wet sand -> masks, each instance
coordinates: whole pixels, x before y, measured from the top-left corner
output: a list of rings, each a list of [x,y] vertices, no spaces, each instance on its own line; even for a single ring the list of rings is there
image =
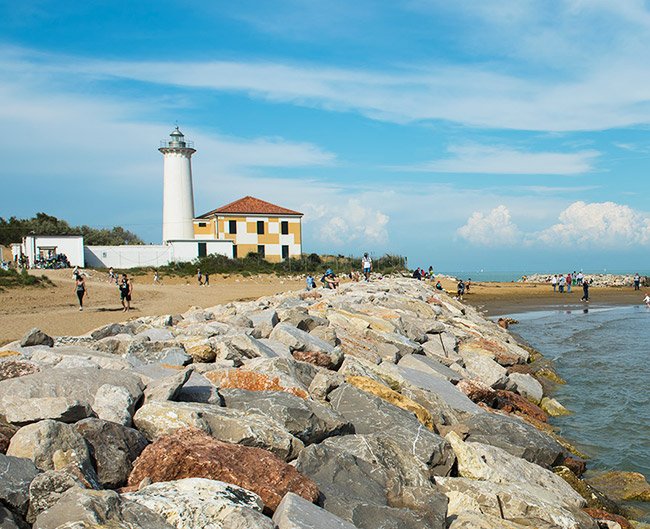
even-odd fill
[[[161,285],[154,285],[152,274],[133,277],[133,292],[132,311],[123,313],[118,290],[114,284],[110,284],[105,273],[89,271],[91,277],[86,279],[88,292],[83,311],[79,312],[71,270],[38,270],[34,275],[45,275],[53,281],[54,287],[29,287],[17,289],[7,289],[0,293],[0,345],[21,338],[27,330],[36,327],[53,336],[68,335],[79,335],[106,324],[149,315],[176,314],[184,312],[192,306],[208,307],[236,300],[250,300],[280,292],[304,288],[304,280],[292,280],[269,275],[248,277],[215,275],[210,277],[210,287],[199,287],[195,278],[164,277]]]

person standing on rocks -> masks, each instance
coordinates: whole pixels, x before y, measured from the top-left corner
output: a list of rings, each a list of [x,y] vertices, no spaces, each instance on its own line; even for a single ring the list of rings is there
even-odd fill
[[[79,311],[83,311],[83,301],[84,297],[88,297],[86,288],[85,279],[82,275],[77,275],[75,279],[75,291],[78,299],[79,305]]]
[[[129,280],[126,274],[122,274],[122,278],[118,286],[120,293],[121,302],[123,307],[123,312],[127,312],[131,309],[130,304],[132,296],[132,284]]]
[[[366,251],[362,259],[362,266],[363,274],[365,277],[365,281],[369,281],[370,275],[372,268],[372,260]]]

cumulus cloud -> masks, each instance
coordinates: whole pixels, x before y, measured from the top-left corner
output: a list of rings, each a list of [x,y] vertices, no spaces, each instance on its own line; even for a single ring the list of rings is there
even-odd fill
[[[316,222],[321,226],[316,231],[322,241],[334,244],[346,244],[355,242],[371,244],[384,243],[388,240],[388,233],[387,228],[390,218],[380,210],[363,204],[360,199],[350,199],[339,205],[305,204],[303,208],[305,215],[305,223]]]
[[[518,228],[511,220],[511,216],[508,208],[504,205],[500,205],[486,214],[477,211],[472,214],[465,225],[457,230],[458,235],[473,244],[483,246],[497,246],[515,244],[520,238],[520,234]]]
[[[567,175],[583,174],[592,170],[592,162],[600,154],[594,150],[588,150],[572,153],[550,152],[532,152],[514,149],[509,147],[469,144],[448,147],[448,151],[452,156],[446,159],[432,161],[424,164],[399,168],[425,172],[457,173],[506,174],[532,174]]]
[[[635,210],[626,205],[618,204],[613,202],[589,203],[579,201],[572,204],[560,214],[558,223],[532,236],[532,240],[552,245],[595,245],[599,247],[617,247],[650,244],[650,215]]]

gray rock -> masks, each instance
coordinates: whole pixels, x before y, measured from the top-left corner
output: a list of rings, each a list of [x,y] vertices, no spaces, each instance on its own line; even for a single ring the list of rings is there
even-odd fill
[[[299,496],[290,492],[283,497],[273,516],[273,521],[278,529],[355,529],[356,526],[330,513]]]
[[[181,372],[161,379],[153,380],[148,384],[144,392],[145,402],[149,402],[158,400],[162,401],[171,400],[175,400],[180,392],[182,387],[188,380],[193,370],[191,366]]]
[[[317,337],[284,322],[282,322],[275,326],[270,336],[271,339],[281,342],[289,346],[291,350],[331,353],[334,349],[333,346]]]
[[[178,529],[218,528],[231,529],[274,529],[274,524],[270,519],[262,514],[263,503],[259,497],[252,492],[237,486],[219,481],[199,478],[189,478],[175,481],[155,483],[147,486],[135,492],[124,494],[125,499],[136,502],[165,518],[171,524]]]
[[[21,529],[21,527],[25,527],[22,524],[20,525],[15,515],[11,511],[0,504],[0,529]]]
[[[340,415],[327,406],[309,400],[303,399],[286,392],[276,391],[251,391],[235,389],[225,389],[221,391],[226,407],[246,411],[254,412],[270,417],[283,426],[286,430],[306,444],[318,443],[327,438],[332,436],[349,434],[354,432],[353,426]]]
[[[228,344],[233,348],[240,353],[243,358],[257,358],[259,357],[272,358],[280,356],[273,349],[254,337],[243,334],[238,334],[229,338]]]
[[[13,397],[8,395],[3,398],[6,419],[9,423],[21,426],[47,419],[52,419],[69,423],[73,423],[77,421],[94,415],[93,411],[88,403],[82,403],[77,400],[64,397],[44,397],[27,399],[20,397]]]
[[[82,404],[87,404],[92,408],[98,388],[106,384],[124,387],[137,403],[142,394],[143,385],[139,377],[128,372],[105,369],[62,369],[58,370],[51,370],[8,380],[0,381],[0,414],[6,414],[8,398],[13,406],[20,398],[25,402],[35,398],[62,397],[77,401]]]
[[[217,387],[209,380],[205,376],[193,370],[188,380],[182,387],[177,395],[175,400],[182,402],[192,402],[217,405],[222,406],[222,399]]]
[[[31,460],[27,459],[13,457],[0,454],[0,503],[3,503],[15,511],[24,515],[26,514],[29,501],[29,488],[30,484],[39,472]]]
[[[180,346],[168,347],[164,348],[159,351],[153,351],[149,350],[145,351],[139,347],[133,347],[126,353],[125,358],[131,365],[136,366],[144,364],[149,364],[156,363],[174,366],[185,366],[192,363],[192,357],[185,352],[184,348]]]
[[[129,392],[125,387],[108,384],[104,384],[98,388],[94,398],[93,408],[98,418],[127,426],[131,425],[134,409],[136,402],[134,395]]]
[[[100,328],[95,330],[91,332],[91,337],[97,341],[108,337],[112,337],[121,334],[125,334],[132,335],[133,333],[131,327],[121,324],[117,323],[113,323]]]
[[[506,385],[506,389],[517,393],[534,403],[539,404],[544,396],[543,387],[535,378],[528,374],[518,373],[512,373],[508,375],[508,380]]]
[[[462,421],[466,414],[456,410],[437,394],[417,387],[403,387],[401,391],[402,395],[412,400],[423,407],[429,412],[436,427],[443,425],[455,425]]]
[[[392,333],[377,331],[372,329],[368,331],[368,336],[378,342],[393,345],[398,349],[400,356],[422,352],[422,346],[418,343],[411,340],[406,337],[396,333]]]
[[[286,460],[294,459],[304,445],[300,440],[289,433],[283,426],[267,416],[206,404],[165,401],[154,401],[146,404],[137,411],[134,417],[135,426],[150,440],[169,434],[180,428],[193,427],[204,431],[216,438],[223,441],[266,449]]]
[[[343,374],[325,369],[323,369],[316,374],[308,388],[310,396],[315,399],[322,401],[326,401],[327,397],[331,391],[335,389],[345,382],[345,378]]]
[[[434,474],[445,475],[449,472],[454,461],[453,452],[446,441],[423,426],[411,412],[398,408],[378,397],[371,395],[348,384],[344,384],[330,393],[329,398],[332,408],[353,424],[356,433],[363,434],[390,432],[391,438],[407,451],[411,451],[418,460],[431,467]]]
[[[273,329],[279,322],[279,318],[276,311],[273,309],[265,309],[265,310],[249,313],[248,315],[253,325],[254,330],[257,335],[256,338],[268,338]]]
[[[75,487],[83,489],[87,488],[87,484],[78,476],[67,470],[51,470],[39,474],[31,483],[29,489],[29,509],[26,520],[32,524],[42,512],[50,508],[57,503],[63,493],[71,488]]]
[[[494,388],[504,389],[507,379],[507,370],[488,356],[472,353],[462,353],[465,367],[472,377],[476,378],[485,384]]]
[[[52,420],[46,420],[22,427],[12,438],[6,455],[30,459],[41,470],[58,470],[69,466],[79,468],[89,482],[96,483],[97,479],[93,465],[90,451],[84,439],[77,431],[74,426]]]
[[[123,499],[115,491],[86,490],[74,487],[64,492],[56,504],[39,515],[34,524],[33,529],[49,529],[103,527],[116,527],[134,529],[174,529],[160,515],[135,502]]]
[[[284,343],[269,339],[265,338],[260,338],[259,342],[273,350],[276,354],[277,357],[288,358],[292,358],[291,351],[289,347]]]
[[[148,443],[145,437],[139,431],[115,423],[97,419],[86,419],[75,424],[75,428],[89,445],[95,464],[100,485],[104,488],[115,488],[125,485],[132,469],[133,463]]]
[[[467,419],[464,423],[468,431],[466,441],[482,443],[498,447],[513,455],[547,468],[556,464],[564,454],[564,450],[554,439],[520,419],[501,415],[484,413]]]
[[[297,361],[292,358],[257,358],[246,361],[245,370],[249,371],[253,371],[271,376],[277,376],[282,384],[288,387],[293,386],[300,387],[307,390],[313,379],[319,371],[319,368],[309,363]]]
[[[173,340],[174,336],[169,329],[159,328],[150,328],[136,334],[135,336],[136,340],[138,338],[145,337],[152,341],[162,341]]]
[[[460,377],[457,373],[438,361],[424,355],[405,355],[399,360],[398,365],[402,367],[409,368],[421,371],[432,376],[445,379],[453,383],[457,383],[460,379]]]
[[[403,448],[394,436],[388,437],[382,434],[369,435],[355,435],[331,438],[319,444],[306,447],[300,455],[296,463],[296,468],[316,482],[322,495],[324,509],[360,527],[427,527],[444,528],[447,501],[441,494],[437,493],[429,478],[429,470],[426,465],[412,457],[410,450]]]
[[[130,367],[127,361],[120,357],[81,345],[66,345],[52,348],[40,347],[35,347],[31,353],[31,359],[43,367],[56,367],[63,362],[61,369],[64,370],[66,365],[71,366],[70,370],[75,369],[89,369],[90,367],[117,370],[124,370]]]
[[[54,343],[54,339],[37,328],[33,328],[26,333],[23,337],[20,342],[20,347],[28,347],[42,345],[49,347],[53,347]]]

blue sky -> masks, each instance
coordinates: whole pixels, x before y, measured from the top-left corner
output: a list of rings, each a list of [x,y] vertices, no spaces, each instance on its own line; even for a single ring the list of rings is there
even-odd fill
[[[648,168],[650,161],[650,3],[642,0],[480,1],[411,0],[182,2],[69,2],[0,0],[0,122],[5,130],[0,144],[2,193],[0,216],[29,216],[40,210],[93,227],[122,225],[154,243],[161,238],[162,157],[156,148],[177,122],[198,150],[193,162],[196,214],[249,194],[304,212],[304,252],[407,254],[410,264],[445,270],[649,269],[650,219]]]

